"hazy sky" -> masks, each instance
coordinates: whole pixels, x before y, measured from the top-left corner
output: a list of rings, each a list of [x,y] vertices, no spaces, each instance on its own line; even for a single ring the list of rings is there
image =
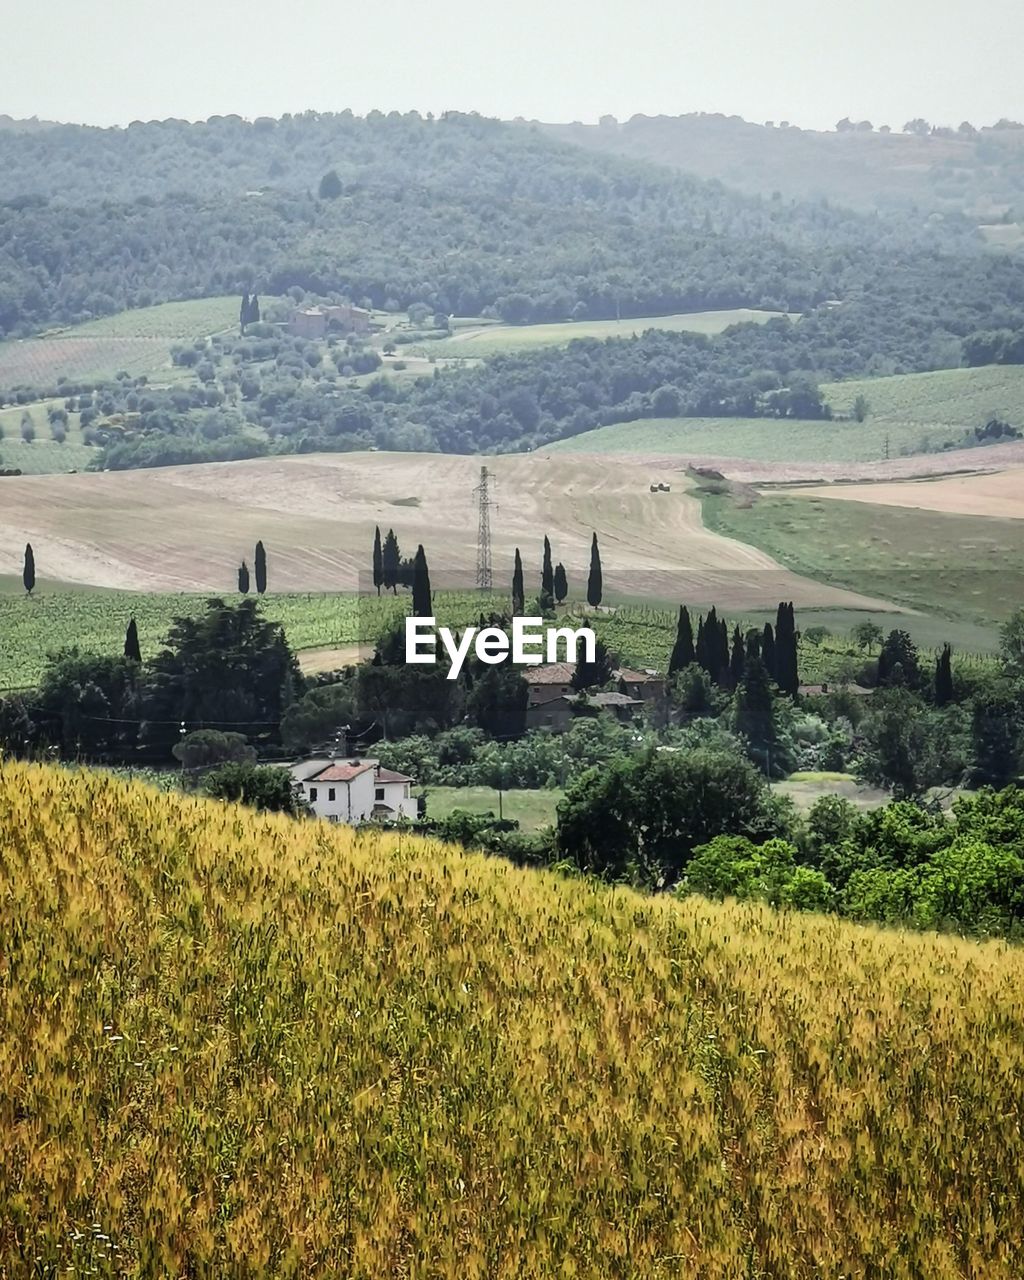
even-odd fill
[[[1016,0],[732,0],[415,0],[94,0],[0,0],[4,55],[0,81],[0,113],[103,124],[172,116],[194,119],[216,114],[273,115],[304,110],[476,110],[492,116],[592,121],[605,112],[617,115],[725,111],[756,121],[785,119],[806,127],[830,127],[843,115],[899,127],[912,115],[955,125],[965,118],[980,126],[1004,115],[1024,120],[1024,4]]]

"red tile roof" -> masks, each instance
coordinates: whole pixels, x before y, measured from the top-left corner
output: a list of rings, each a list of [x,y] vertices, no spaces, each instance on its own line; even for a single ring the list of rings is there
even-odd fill
[[[348,782],[374,766],[371,762],[341,762],[331,764],[305,780],[307,783]]]
[[[571,683],[575,670],[575,664],[564,662],[527,668],[522,673],[528,685],[567,685]]]
[[[376,777],[379,782],[392,783],[411,783],[415,780],[408,776],[385,768],[378,767],[376,773]]]

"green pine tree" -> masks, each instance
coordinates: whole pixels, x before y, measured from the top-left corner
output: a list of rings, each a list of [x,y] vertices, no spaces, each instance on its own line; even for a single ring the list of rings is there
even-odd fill
[[[554,599],[554,582],[550,540],[546,535],[544,539],[541,581],[541,605],[542,611],[548,611],[553,607]]]
[[[254,567],[255,583],[258,594],[263,595],[267,589],[267,565],[265,548],[261,540],[256,543],[254,558]]]
[[[935,704],[940,707],[948,705],[953,699],[953,680],[951,662],[952,653],[950,644],[946,642],[937,660],[934,685],[934,694]]]
[[[523,567],[519,547],[515,548],[514,567],[512,581],[512,610],[513,616],[523,617],[525,605]]]
[[[391,589],[396,594],[401,572],[402,559],[398,540],[393,530],[389,528],[384,540],[382,551],[382,582],[385,589]]]
[[[668,674],[672,675],[693,663],[696,659],[692,626],[688,611],[685,606],[680,606],[677,624],[677,633],[669,661]]]
[[[596,532],[592,536],[591,559],[590,569],[588,578],[587,597],[588,605],[592,608],[597,608],[601,604],[603,592],[603,584],[602,567]]]
[[[730,671],[731,683],[734,688],[738,686],[743,678],[745,662],[745,650],[743,636],[738,625],[734,627],[730,660]]]
[[[34,553],[31,544],[27,543],[25,547],[23,571],[23,584],[27,593],[31,595],[36,582],[36,575]]]
[[[136,619],[132,616],[126,630],[124,646],[124,657],[135,662],[141,662],[141,652]]]
[[[423,545],[419,544],[413,563],[412,592],[412,615],[416,617],[432,617],[432,599],[428,567]]]
[[[244,559],[238,568],[237,583],[239,593],[244,595],[249,593],[250,588],[250,575],[248,567]]]
[[[747,658],[744,674],[736,693],[734,716],[734,730],[747,741],[749,755],[764,773],[771,776],[778,763],[772,759],[778,743],[774,703],[769,675],[761,659]]]
[[[563,603],[566,598],[568,590],[567,575],[563,565],[560,561],[555,567],[553,580],[555,601],[559,604]]]
[[[383,553],[380,528],[378,524],[375,529],[372,557],[372,576],[373,584],[379,597],[384,580],[383,563]]]

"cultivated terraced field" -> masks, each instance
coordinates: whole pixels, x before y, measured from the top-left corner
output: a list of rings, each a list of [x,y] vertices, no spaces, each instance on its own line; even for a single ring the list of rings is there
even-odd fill
[[[170,368],[170,348],[174,343],[191,341],[237,325],[239,298],[219,297],[172,303],[129,311],[37,337],[0,343],[0,388],[22,385],[47,386],[64,377],[71,382],[107,379],[123,371],[135,376],[156,374]]]
[[[268,549],[271,591],[351,591],[367,587],[374,525],[394,528],[407,554],[424,542],[435,587],[465,587],[475,580],[477,516],[474,494],[482,460],[462,455],[368,453],[287,456],[242,462],[93,475],[12,478],[3,481],[4,506],[0,513],[0,573],[20,574],[23,543],[33,542],[39,579],[145,591],[232,591],[238,564],[260,537]],[[773,607],[779,599],[839,608],[864,606],[860,598],[793,577],[764,553],[706,530],[697,498],[680,485],[669,494],[650,494],[648,469],[601,458],[553,460],[531,455],[491,458],[498,504],[492,523],[496,582],[509,578],[515,546],[522,548],[530,591],[538,580],[542,536],[550,534],[556,559],[565,563],[573,593],[583,594],[593,530],[601,540],[606,590],[634,597],[715,602],[721,607]]]
[[[28,688],[37,681],[49,653],[74,646],[90,653],[121,654],[128,620],[135,617],[144,659],[158,653],[173,618],[202,614],[208,594],[41,589],[28,598],[15,580],[0,580],[0,689]],[[260,601],[264,617],[282,624],[291,647],[299,653],[301,669],[310,673],[338,668],[367,658],[380,635],[409,612],[409,594],[404,592],[395,597],[297,593],[269,594]],[[477,618],[482,604],[479,592],[437,593],[434,603],[441,624],[463,626]],[[241,598],[232,592],[220,593],[232,602]]]

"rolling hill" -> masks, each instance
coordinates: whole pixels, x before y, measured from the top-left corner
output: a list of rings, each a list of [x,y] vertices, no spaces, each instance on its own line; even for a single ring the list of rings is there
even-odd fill
[[[692,460],[738,460],[785,464],[879,463],[916,455],[953,453],[949,467],[1001,465],[1015,445],[976,449],[966,455],[954,447],[964,444],[965,434],[997,417],[1024,431],[1024,366],[994,365],[821,383],[822,397],[842,419],[813,421],[733,418],[648,418],[608,425],[545,445],[546,450],[557,453],[615,453],[667,458],[677,454]],[[864,423],[848,420],[858,395],[866,398],[869,408]]]
[[[0,891],[7,906],[0,974],[0,1204],[0,1272],[75,1270],[103,1274],[229,1274],[243,1256],[253,1274],[536,1279],[568,1274],[723,1280],[754,1274],[804,1280],[872,1267],[880,1274],[1012,1280],[1024,1245],[1018,1088],[1024,1065],[1024,963],[1018,948],[849,926],[830,919],[600,888],[400,834],[363,836],[124,784],[98,773],[5,763],[0,770]]]
[[[433,586],[472,587],[475,581],[479,458],[454,455],[370,452],[285,457],[115,473],[4,478],[0,520],[0,573],[20,573],[24,543],[31,541],[42,588],[48,581],[150,591],[233,591],[239,562],[261,538],[268,549],[270,591],[368,591],[373,529],[393,527],[407,553],[421,541],[427,549]],[[547,532],[575,587],[585,580],[594,530],[602,542],[606,591],[632,596],[717,601],[720,607],[773,607],[779,601],[857,608],[864,600],[785,573],[765,554],[707,531],[701,523],[700,505],[679,474],[673,493],[650,493],[648,468],[599,459],[555,461],[533,455],[506,455],[487,462],[495,478],[498,509],[491,519],[496,582],[509,575],[516,546],[530,564]]]
[[[544,126],[554,137],[596,150],[671,166],[742,190],[803,200],[826,199],[858,209],[923,208],[963,213],[985,223],[998,224],[1008,211],[1019,219],[1024,211],[1024,128],[982,128],[925,135],[852,129],[821,132],[774,122],[769,126],[715,113],[695,113],[678,117],[637,115],[622,123],[606,120],[600,127],[577,124]],[[900,129],[904,121],[889,121],[893,129]]]

